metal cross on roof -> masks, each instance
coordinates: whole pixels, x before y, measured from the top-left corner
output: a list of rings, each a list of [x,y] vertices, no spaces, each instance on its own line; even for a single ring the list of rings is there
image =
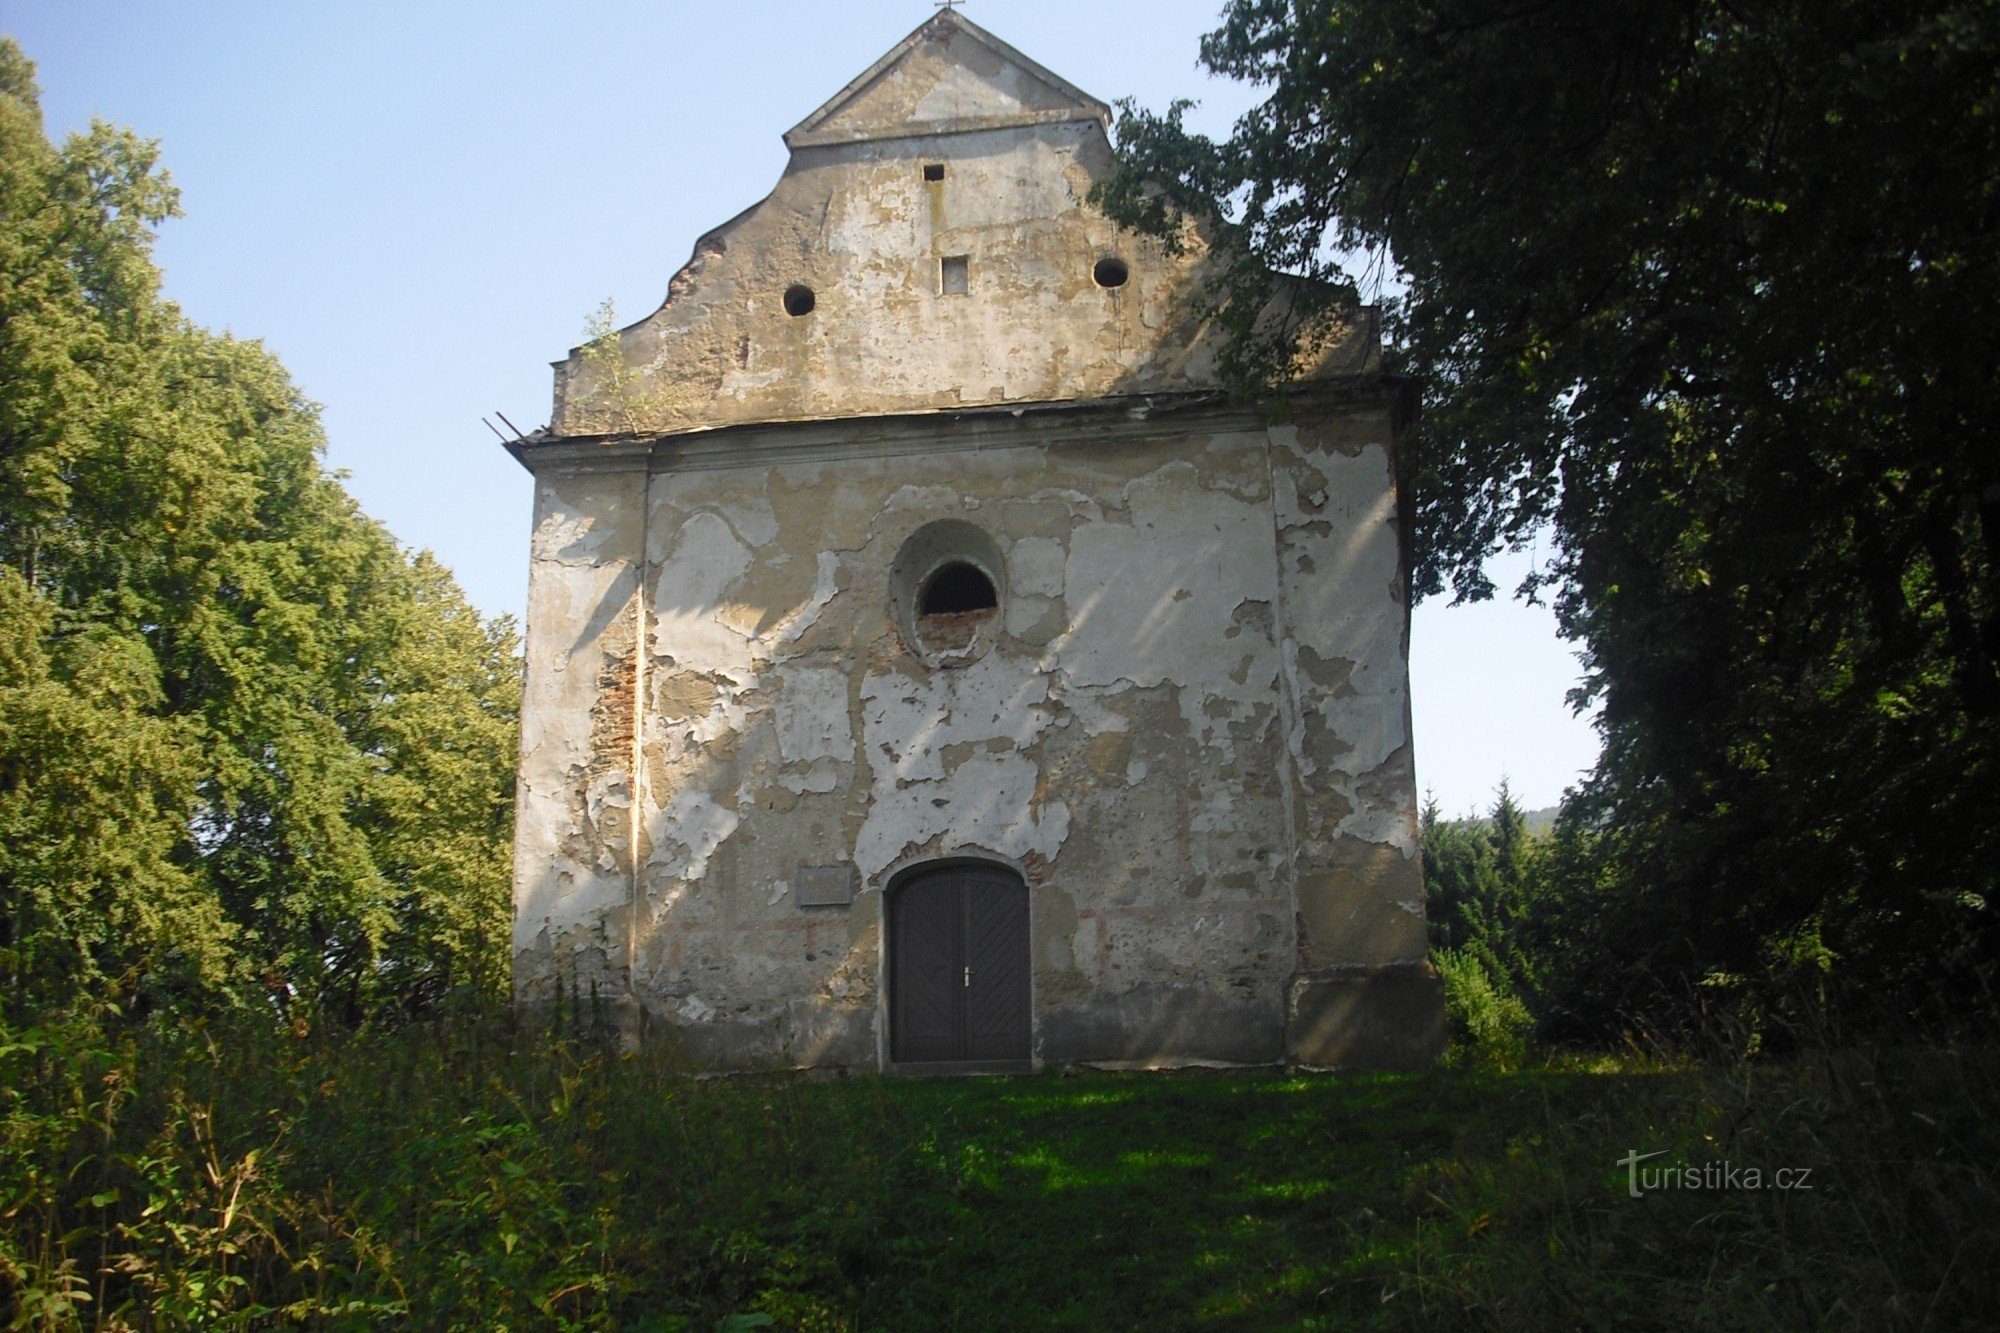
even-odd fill
[[[960,4],[964,3],[964,0],[937,0],[933,7],[943,9],[954,9]]]

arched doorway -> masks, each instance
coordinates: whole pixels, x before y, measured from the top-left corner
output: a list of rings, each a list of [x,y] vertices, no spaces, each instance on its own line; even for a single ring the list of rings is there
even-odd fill
[[[1031,1014],[1027,888],[1017,873],[989,863],[959,862],[924,868],[901,878],[888,895],[888,951],[890,1060],[896,1064],[1025,1062],[1031,1057]]]

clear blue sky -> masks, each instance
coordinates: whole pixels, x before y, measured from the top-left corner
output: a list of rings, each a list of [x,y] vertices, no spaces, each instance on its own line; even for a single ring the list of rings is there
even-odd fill
[[[436,550],[483,610],[520,614],[525,588],[530,481],[479,422],[499,410],[527,431],[548,419],[551,362],[580,339],[588,313],[610,296],[625,323],[653,309],[698,235],[767,194],[785,163],[780,136],[930,14],[930,0],[774,0],[744,6],[629,0],[559,6],[510,0],[419,1],[0,0],[0,25],[38,64],[48,125],[58,135],[102,116],[160,140],[186,215],[163,229],[157,249],[168,291],[198,323],[265,341],[324,410],[330,457],[364,507],[406,543]],[[1503,772],[1529,806],[1548,804],[1595,759],[1595,735],[1562,702],[1578,671],[1544,611],[1510,605],[1447,609],[1438,603],[1417,610],[1413,661],[1419,779],[1452,814],[1484,806]],[[1218,132],[1254,100],[1253,90],[1207,79],[1195,67],[1199,35],[1213,26],[1221,0],[972,0],[964,13],[1093,95],[1159,107],[1180,96],[1203,102],[1195,123]]]

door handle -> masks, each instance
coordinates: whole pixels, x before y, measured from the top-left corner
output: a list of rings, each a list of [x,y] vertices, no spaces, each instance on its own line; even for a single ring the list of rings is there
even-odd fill
[[[968,964],[964,969],[964,987],[969,989],[970,983],[970,976],[971,970]]]

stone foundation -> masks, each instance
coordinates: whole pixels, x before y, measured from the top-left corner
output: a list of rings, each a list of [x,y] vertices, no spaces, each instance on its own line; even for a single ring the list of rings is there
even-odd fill
[[[1447,1038],[1442,980],[1427,962],[1383,966],[1331,968],[1295,977],[1291,985],[1286,1040],[1286,1061],[1314,1068],[1417,1069],[1436,1061],[1444,1052]]]

